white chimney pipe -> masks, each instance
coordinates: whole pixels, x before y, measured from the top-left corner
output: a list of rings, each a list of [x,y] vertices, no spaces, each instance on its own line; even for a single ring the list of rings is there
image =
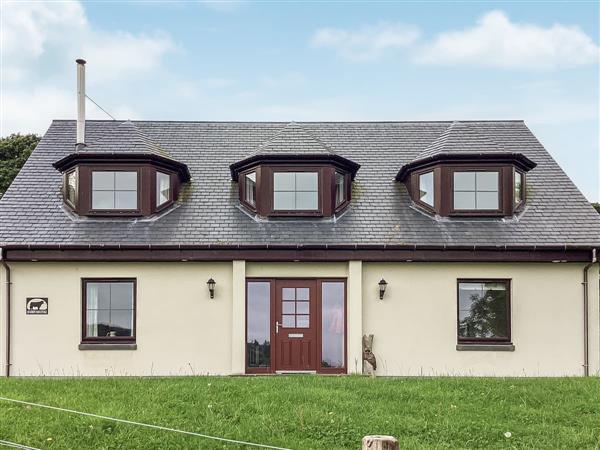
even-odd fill
[[[85,145],[85,102],[86,98],[85,89],[85,67],[86,61],[82,59],[76,59],[77,67],[77,142],[75,143]]]

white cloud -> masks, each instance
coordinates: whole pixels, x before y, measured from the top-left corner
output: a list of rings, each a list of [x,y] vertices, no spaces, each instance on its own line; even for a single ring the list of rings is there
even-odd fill
[[[458,31],[450,31],[439,34],[432,43],[423,47],[415,60],[420,63],[439,65],[465,65],[505,68],[528,69],[551,69],[573,67],[598,63],[600,49],[596,43],[577,26],[568,26],[557,24],[544,28],[536,25],[511,22],[503,11],[491,11],[484,15],[474,27]]]
[[[420,30],[415,26],[398,23],[382,23],[365,26],[352,30],[336,28],[324,28],[316,31],[313,35],[311,41],[313,46],[334,49],[344,58],[354,61],[367,61],[379,58],[387,51],[406,47],[414,43],[420,37]]]
[[[154,71],[160,67],[166,55],[178,50],[170,36],[159,31],[148,34],[139,34],[122,31],[112,31],[99,28],[90,23],[81,3],[74,1],[52,2],[32,2],[2,2],[2,14],[0,20],[2,90],[0,128],[1,135],[16,131],[31,131],[43,133],[53,117],[66,118],[75,117],[75,91],[67,88],[74,86],[75,70],[74,59],[80,57],[88,60],[87,84],[91,87],[101,85],[96,92],[105,87],[114,87],[114,79],[123,82],[135,79],[142,74]],[[122,113],[134,118],[131,108],[116,101],[103,100],[103,106],[113,114]],[[102,113],[96,113],[95,106],[89,104],[89,117],[107,117]],[[35,114],[30,113],[35,108]]]

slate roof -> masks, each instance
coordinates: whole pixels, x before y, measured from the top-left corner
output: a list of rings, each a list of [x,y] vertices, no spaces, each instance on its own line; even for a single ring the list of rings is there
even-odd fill
[[[522,153],[538,165],[528,173],[528,204],[521,214],[512,219],[476,218],[436,218],[425,214],[413,206],[404,185],[393,180],[399,168],[416,158],[447,134],[453,122],[301,122],[300,127],[332,151],[361,165],[353,185],[353,200],[348,210],[335,221],[303,220],[279,220],[257,221],[239,208],[237,184],[230,179],[229,164],[249,157],[264,141],[283,139],[288,132],[292,137],[304,134],[285,123],[135,121],[134,125],[175,159],[188,165],[192,178],[182,193],[180,205],[162,216],[151,219],[119,219],[77,218],[64,208],[61,197],[61,175],[51,164],[73,152],[75,144],[75,121],[58,120],[53,123],[0,203],[0,246],[11,244],[163,244],[215,244],[267,245],[288,244],[386,244],[468,246],[473,245],[600,246],[600,217],[522,121],[492,121],[468,122],[468,135],[483,136],[487,146],[488,140],[510,153]],[[87,121],[86,135],[90,144],[118,133],[121,121]],[[446,138],[445,145],[454,140]]]
[[[250,156],[265,155],[330,155],[334,153],[330,147],[307,130],[305,126],[295,122],[290,122],[265,141],[259,145],[257,150]]]
[[[153,154],[165,157],[170,157],[169,153],[156,142],[139,129],[135,124],[128,120],[119,124],[117,127],[108,134],[89,144],[78,149],[78,153],[134,153]]]

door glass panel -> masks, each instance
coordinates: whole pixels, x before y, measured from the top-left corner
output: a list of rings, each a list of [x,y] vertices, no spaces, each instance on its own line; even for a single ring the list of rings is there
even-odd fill
[[[296,305],[296,312],[299,314],[309,314],[309,306],[310,306],[309,302],[297,302]]]
[[[294,328],[295,326],[295,316],[293,315],[283,315],[282,318],[282,326],[285,328]]]
[[[285,314],[295,314],[295,303],[293,302],[283,302],[282,305],[282,313]]]
[[[296,316],[297,324],[297,328],[308,328],[310,327],[310,323],[309,316],[307,315],[298,315]]]
[[[284,301],[289,300],[295,300],[295,288],[283,288],[282,291],[282,298]]]
[[[309,288],[297,288],[296,291],[296,300],[301,301],[308,301],[309,299]]]
[[[271,321],[270,314],[270,282],[248,282],[247,305],[247,367],[270,367],[270,355],[271,351],[270,334]]]
[[[323,282],[322,285],[322,349],[321,367],[326,368],[344,368],[345,310],[345,299],[344,301],[345,290],[343,282]]]

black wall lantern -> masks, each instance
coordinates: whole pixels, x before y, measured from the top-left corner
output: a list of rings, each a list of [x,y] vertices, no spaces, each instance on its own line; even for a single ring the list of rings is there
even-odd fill
[[[214,299],[214,295],[216,282],[215,283],[214,279],[210,278],[207,282],[208,287],[211,299]]]
[[[382,300],[386,291],[387,283],[383,278],[379,281],[379,296],[380,300]]]

